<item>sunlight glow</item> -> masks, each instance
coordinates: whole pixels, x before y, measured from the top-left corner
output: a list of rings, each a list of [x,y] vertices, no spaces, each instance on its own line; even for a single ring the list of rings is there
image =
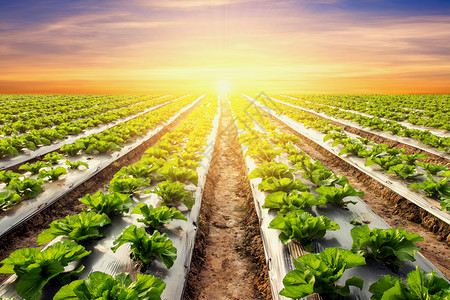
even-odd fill
[[[216,82],[217,92],[221,95],[226,95],[230,92],[231,88],[231,83],[227,80],[220,80]]]

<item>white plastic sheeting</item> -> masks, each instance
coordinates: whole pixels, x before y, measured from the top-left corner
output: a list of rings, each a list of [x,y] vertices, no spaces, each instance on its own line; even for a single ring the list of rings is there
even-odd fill
[[[146,273],[159,277],[167,284],[162,296],[162,300],[169,300],[182,299],[194,247],[197,230],[197,225],[206,178],[211,161],[221,115],[221,110],[219,106],[218,112],[213,121],[213,130],[206,140],[208,144],[203,153],[204,157],[196,171],[199,178],[197,187],[192,184],[187,185],[186,189],[191,190],[195,198],[195,204],[191,211],[179,207],[181,211],[189,221],[174,220],[166,227],[160,230],[161,233],[167,233],[177,251],[177,258],[173,266],[169,270],[158,258],[150,264]],[[86,268],[79,278],[87,278],[90,273],[96,271],[101,271],[114,276],[121,272],[127,272],[133,275],[139,274],[139,269],[130,257],[131,250],[129,244],[122,245],[114,254],[111,249],[113,242],[124,229],[131,225],[145,226],[137,221],[140,215],[130,215],[132,208],[128,214],[111,218],[112,223],[103,230],[105,237],[85,243],[86,249],[93,251],[90,255],[70,266],[74,268],[82,264]],[[16,293],[14,281],[17,276],[13,275],[0,286],[0,297],[14,297],[21,299]],[[133,207],[144,202],[154,206],[159,202],[156,194],[142,194],[133,198]],[[41,300],[51,299],[61,286],[56,284],[50,284],[43,289]],[[156,183],[145,190],[155,189]]]

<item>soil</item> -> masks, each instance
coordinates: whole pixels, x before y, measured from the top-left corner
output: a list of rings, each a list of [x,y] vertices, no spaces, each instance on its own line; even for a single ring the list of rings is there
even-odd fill
[[[278,125],[279,129],[295,135],[299,137],[300,141],[297,146],[314,159],[323,162],[321,163],[335,173],[346,176],[352,186],[361,190],[366,194],[363,198],[364,202],[370,206],[372,210],[385,220],[392,228],[403,228],[410,232],[414,232],[419,234],[424,238],[423,242],[416,243],[421,249],[421,253],[440,270],[448,277],[450,277],[450,227],[437,219],[402,197],[393,192],[386,187],[382,186],[372,178],[346,163],[309,139],[296,132],[283,123],[265,113],[264,114],[272,119],[274,123]]]
[[[258,220],[254,207],[249,184],[246,178],[246,174],[242,151],[236,139],[237,134],[227,102],[222,102],[222,125],[219,131],[213,158],[206,183],[199,222],[199,228],[191,268],[185,293],[185,299],[271,299],[270,286],[265,261]]]
[[[18,226],[15,230],[3,237],[0,241],[0,261],[8,257],[14,251],[21,248],[32,247],[38,247],[36,241],[37,237],[43,230],[47,229],[52,221],[63,218],[68,215],[81,214],[82,208],[88,208],[77,200],[87,194],[92,194],[103,189],[105,185],[109,184],[115,173],[117,173],[123,166],[127,166],[138,162],[146,150],[152,146],[165,134],[174,130],[187,116],[191,112],[200,105],[201,101],[190,109],[183,113],[172,123],[138,147],[133,150],[104,169],[93,177],[62,197],[52,205],[34,217]],[[11,275],[5,274],[0,274],[0,283]]]

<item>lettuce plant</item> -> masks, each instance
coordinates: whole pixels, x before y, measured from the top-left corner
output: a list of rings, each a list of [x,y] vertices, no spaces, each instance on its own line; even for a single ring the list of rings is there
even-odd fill
[[[3,170],[4,171],[0,171],[0,182],[2,182],[6,184],[7,185],[12,181],[22,177],[24,177],[25,176],[19,173],[16,173],[10,170],[7,171]]]
[[[325,202],[318,199],[313,195],[308,192],[299,193],[295,190],[289,193],[281,191],[270,194],[265,198],[265,202],[263,208],[279,210],[280,213],[283,214],[300,209],[305,211],[309,210],[312,206],[325,204]]]
[[[301,191],[308,191],[309,193],[309,188],[303,183],[299,180],[298,179],[294,180],[293,180],[289,178],[283,178],[279,179],[274,177],[269,177],[260,183],[258,186],[259,189],[265,191],[273,192],[282,191],[288,193],[294,190]]]
[[[93,211],[84,211],[80,214],[71,216],[67,216],[63,219],[56,220],[51,223],[49,229],[45,230],[38,236],[37,241],[38,245],[42,245],[47,243],[59,236],[67,236],[68,239],[78,242],[87,239],[105,236],[99,232],[99,228],[107,225],[111,223],[110,218],[105,214],[99,214]]]
[[[382,229],[374,228],[371,231],[367,225],[355,226],[351,231],[351,235],[353,239],[352,252],[357,253],[366,257],[371,257],[379,260],[396,270],[401,266],[397,261],[403,262],[408,261],[415,261],[415,251],[421,250],[413,243],[424,240],[419,234],[413,233],[409,233],[404,229],[400,228]]]
[[[42,191],[42,186],[44,183],[42,179],[37,180],[30,178],[25,178],[24,180],[16,179],[11,180],[7,186],[4,188],[14,191],[26,200],[28,200],[37,197]]]
[[[89,165],[87,163],[80,161],[71,162],[68,160],[66,160],[65,164],[71,169],[77,169],[81,166],[83,166],[87,169],[89,169]]]
[[[170,206],[175,205],[181,202],[190,210],[195,203],[195,199],[191,191],[185,190],[185,186],[180,182],[176,181],[175,182],[169,181],[165,181],[161,183],[153,190],[150,192],[157,194],[161,198],[163,205]]]
[[[169,151],[154,147],[152,147],[150,148],[143,153],[147,153],[146,157],[151,157],[163,159],[165,160],[166,159],[170,157]]]
[[[77,155],[80,151],[85,150],[86,148],[85,144],[80,141],[78,141],[72,144],[67,144],[63,145],[60,149],[60,151],[64,152],[66,155],[73,156]]]
[[[382,278],[370,286],[369,290],[372,294],[371,300],[386,300],[393,299],[416,300],[420,299],[433,300],[450,299],[450,284],[444,279],[437,276],[435,271],[428,273],[421,271],[417,265],[415,270],[407,274],[407,285],[404,284],[400,278],[395,277],[388,275]]]
[[[290,169],[287,165],[283,164],[272,161],[271,162],[265,163],[260,165],[255,169],[252,171],[248,177],[248,181],[249,180],[256,178],[262,178],[262,180],[264,180],[270,177],[274,177],[279,179],[284,178],[288,178],[293,179],[292,169]]]
[[[44,169],[40,171],[38,177],[39,179],[43,179],[47,177],[49,180],[54,181],[58,180],[60,176],[61,176],[67,173],[67,170],[63,167],[59,166],[54,169],[52,167],[51,170],[46,170]]]
[[[148,205],[144,203],[141,203],[132,210],[132,214],[140,214],[144,217],[136,221],[141,222],[151,229],[159,229],[165,225],[165,224],[170,223],[174,219],[183,220],[187,221],[187,218],[178,210],[174,207],[170,208],[165,206],[157,207],[154,208],[152,205]]]
[[[4,192],[0,192],[0,211],[3,211],[10,207],[11,207],[17,204],[21,201],[21,196],[16,193],[13,191],[6,191]]]
[[[37,300],[40,298],[42,288],[53,278],[64,272],[64,268],[71,262],[76,261],[88,255],[91,251],[86,251],[84,247],[72,241],[65,240],[61,242],[56,243],[44,250],[37,248],[25,248],[14,251],[10,256],[2,261],[3,265],[0,269],[0,273],[7,274],[15,274],[19,277],[16,286],[17,293],[24,299]],[[82,266],[74,272],[80,272],[83,268]]]
[[[449,178],[444,178],[438,181],[434,179],[432,175],[428,175],[428,179],[421,183],[414,183],[408,186],[410,188],[424,190],[427,196],[437,198],[441,200],[441,206],[442,210],[446,209],[449,210],[450,194],[450,189]]]
[[[330,186],[334,186],[336,185],[345,186],[345,184],[349,184],[348,180],[345,176],[341,175],[337,175],[330,171],[330,170],[323,168],[324,169],[320,169],[314,170],[311,174],[310,181],[316,185],[317,186],[323,186],[321,185]]]
[[[145,264],[150,263],[155,257],[159,257],[168,268],[172,267],[177,256],[177,249],[173,247],[172,242],[167,236],[167,234],[162,234],[156,231],[151,235],[146,232],[144,227],[139,228],[135,225],[131,225],[124,230],[115,240],[111,249],[114,252],[122,245],[126,243],[131,243],[132,256],[134,260],[141,261]]]
[[[350,203],[355,204],[358,202],[352,201],[344,201],[343,198],[350,196],[356,196],[360,197],[364,196],[364,192],[358,189],[354,189],[351,185],[345,184],[343,188],[337,188],[333,186],[322,186],[315,190],[319,194],[317,198],[322,201],[326,203],[331,203],[338,206],[344,206]]]
[[[19,170],[22,170],[27,171],[34,175],[38,174],[40,170],[41,169],[50,165],[47,162],[43,161],[38,161],[33,164],[29,163],[24,164],[19,167]]]
[[[269,225],[269,228],[280,230],[279,238],[283,244],[285,244],[292,240],[298,242],[304,246],[306,250],[311,252],[315,247],[307,244],[313,239],[321,238],[325,235],[327,230],[336,230],[340,228],[338,224],[332,221],[328,218],[324,216],[316,217],[306,211],[296,210],[288,213],[284,216],[280,215],[273,219]]]
[[[119,177],[115,177],[110,181],[109,190],[111,192],[116,192],[126,194],[133,194],[137,192],[141,187],[148,186],[150,185],[150,179],[148,178],[145,179],[141,178],[124,177],[118,176]]]
[[[175,182],[175,181],[184,182],[190,182],[196,186],[198,185],[198,177],[197,173],[193,170],[186,168],[180,168],[174,165],[174,162],[168,161],[162,168],[157,171],[159,175],[157,179],[161,181],[165,180]]]
[[[444,171],[449,171],[448,166],[448,164],[444,165],[427,163],[422,162],[418,161],[416,164],[424,168],[428,174],[435,175],[436,175],[440,172]]]
[[[129,195],[115,192],[112,192],[105,194],[101,191],[99,191],[91,196],[89,194],[79,199],[80,202],[86,205],[93,211],[99,214],[105,214],[109,216],[118,215],[128,211],[132,205],[132,201]]]
[[[301,256],[296,260],[294,260],[295,270],[289,272],[283,279],[284,288],[279,294],[292,299],[302,298],[314,293],[318,293],[321,295],[327,296],[334,299],[340,296],[348,296],[350,292],[350,286],[355,286],[362,290],[363,284],[363,280],[354,276],[346,280],[345,285],[339,285],[335,283],[342,275],[345,270],[354,267],[366,264],[364,257],[355,254],[348,250],[339,248],[327,248],[323,252],[316,254],[308,254]]]
[[[391,167],[403,163],[403,161],[401,158],[393,156],[382,157],[378,157],[374,156],[375,157],[369,157],[366,161],[365,166],[369,166],[375,164],[379,165],[383,169],[387,170]]]
[[[161,295],[165,288],[166,284],[160,279],[151,275],[137,274],[136,282],[133,282],[130,275],[126,273],[119,273],[114,278],[110,275],[98,271],[90,274],[88,278],[84,280],[76,280],[62,287],[54,297],[53,300],[84,299],[109,299],[132,300],[156,300],[161,299]]]
[[[126,167],[122,167],[122,169],[114,176],[127,175],[132,176],[135,178],[153,178],[152,173],[156,171],[159,167],[157,166],[141,163],[137,163]]]
[[[419,176],[423,176],[423,173],[418,173],[416,167],[412,165],[404,164],[397,164],[399,165],[391,166],[387,172],[385,173],[391,174],[395,174],[405,180],[409,180]]]
[[[49,153],[44,156],[44,160],[48,161],[50,163],[48,164],[54,165],[58,164],[58,161],[64,158],[63,157],[63,156],[57,152],[51,152],[53,153]]]
[[[399,156],[400,158],[404,160],[406,164],[410,165],[414,165],[418,159],[428,159],[428,157],[426,154],[420,153],[416,153],[408,155],[404,154]]]

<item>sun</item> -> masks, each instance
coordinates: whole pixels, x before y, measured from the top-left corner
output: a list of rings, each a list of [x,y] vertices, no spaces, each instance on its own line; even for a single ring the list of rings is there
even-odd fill
[[[216,82],[216,84],[217,92],[221,95],[226,95],[230,92],[231,88],[231,83],[227,80],[220,80]]]

